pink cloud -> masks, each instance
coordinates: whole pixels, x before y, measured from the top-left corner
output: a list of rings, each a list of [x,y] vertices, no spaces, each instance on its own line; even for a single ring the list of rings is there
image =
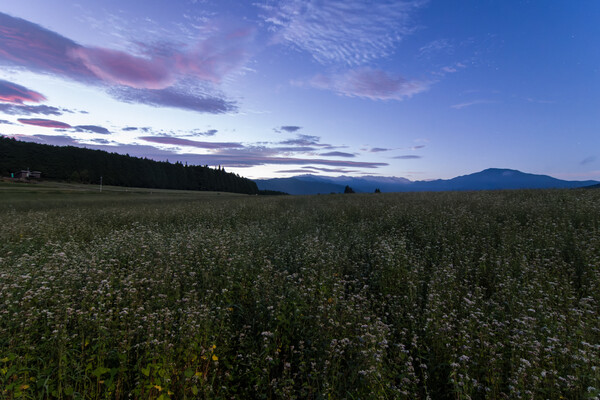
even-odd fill
[[[80,47],[77,43],[31,22],[0,13],[0,58],[6,62],[38,72],[52,73],[69,77],[73,79],[84,80],[93,78],[93,74],[77,60],[73,60],[68,54],[72,50]]]
[[[341,74],[328,76],[324,75],[318,75],[311,79],[310,84],[315,88],[330,90],[345,96],[367,98],[373,100],[402,100],[429,89],[429,83],[415,80],[411,81],[398,76],[392,76],[384,71],[367,68],[358,68],[360,69],[351,70]]]
[[[157,137],[153,136],[144,136],[139,138],[145,141],[162,144],[177,145],[194,147],[208,149],[236,148],[242,148],[244,147],[241,143],[227,142],[209,142],[197,141],[172,137],[160,136]]]
[[[63,122],[53,120],[45,119],[18,119],[19,122],[23,124],[32,125],[41,127],[54,128],[62,128],[64,129],[71,128],[71,125]]]
[[[98,48],[91,48],[79,47],[69,51],[69,56],[78,60],[97,77],[104,82],[122,85],[140,89],[162,89],[171,86],[175,80],[172,74],[165,64],[165,60],[159,59],[147,59],[130,55],[120,51]]]
[[[39,93],[17,84],[3,80],[0,80],[0,102],[4,102],[18,104],[22,104],[25,102],[29,102],[38,103],[42,101],[46,100],[45,96]]]
[[[137,43],[143,55],[103,48],[86,47],[36,24],[0,12],[0,63],[14,66],[40,73],[47,73],[104,87],[108,92],[121,101],[180,108],[202,112],[215,113],[234,111],[236,106],[222,97],[211,85],[222,81],[226,75],[239,68],[245,63],[254,33],[252,29],[231,30],[215,29],[216,34],[190,47],[171,44],[157,46]],[[204,89],[198,92],[197,87],[203,85]]]
[[[218,83],[230,72],[240,67],[244,63],[248,56],[247,48],[254,35],[254,31],[250,29],[240,29],[223,36],[212,36],[201,42],[192,50],[188,52],[180,52],[175,55],[175,67],[178,73],[190,75],[202,80],[211,82]]]

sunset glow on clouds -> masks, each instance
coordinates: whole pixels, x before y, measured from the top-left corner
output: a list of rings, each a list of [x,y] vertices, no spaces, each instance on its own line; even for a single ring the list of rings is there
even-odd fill
[[[53,120],[45,119],[23,119],[21,118],[17,121],[23,124],[36,126],[40,127],[51,128],[58,128],[62,129],[71,128],[69,124],[62,122]]]
[[[241,3],[229,0],[128,2],[116,1],[31,0],[0,5],[0,134],[48,144],[83,146],[163,160],[224,166],[248,177],[288,176],[298,173],[408,176],[416,174],[421,178],[446,178],[491,167],[504,167],[539,173],[586,177],[600,168],[598,100],[600,57],[592,44],[599,37],[600,4],[555,4],[547,6],[517,2],[482,4],[475,0],[458,3],[420,0],[343,1],[283,0]]]
[[[25,102],[29,102],[38,103],[47,99],[41,94],[34,91],[28,89],[20,85],[6,81],[0,79],[0,102],[4,102],[18,104],[22,104]]]

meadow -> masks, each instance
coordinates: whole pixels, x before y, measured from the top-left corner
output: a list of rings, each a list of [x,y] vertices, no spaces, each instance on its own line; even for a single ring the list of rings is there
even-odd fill
[[[268,197],[189,192],[92,190],[81,187],[52,187],[2,184],[0,190],[0,399],[233,399],[600,399],[600,190],[512,191],[455,193],[368,194]]]

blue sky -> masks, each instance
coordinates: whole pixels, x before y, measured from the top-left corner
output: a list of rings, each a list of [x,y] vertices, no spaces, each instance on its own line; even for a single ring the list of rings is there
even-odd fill
[[[511,168],[568,179],[600,179],[600,13],[600,1],[421,0],[406,1],[310,0],[258,0],[251,2],[223,0],[152,0],[140,1],[0,0],[0,134],[40,143],[83,146],[157,159],[218,166],[251,178],[282,177],[301,174],[402,176],[414,180],[452,177],[492,167]]]

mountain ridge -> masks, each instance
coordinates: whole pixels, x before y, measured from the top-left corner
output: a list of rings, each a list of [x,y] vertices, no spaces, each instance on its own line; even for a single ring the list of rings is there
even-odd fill
[[[356,177],[344,176],[332,177],[307,174],[286,178],[254,179],[260,190],[277,190],[297,195],[306,194],[343,193],[345,186],[349,186],[357,192],[374,192],[376,188],[383,192],[436,191],[500,190],[509,189],[528,189],[573,188],[596,185],[600,183],[594,180],[578,181],[571,181],[563,180],[546,175],[526,173],[518,170],[505,168],[488,168],[481,171],[448,179],[443,179],[414,181],[401,177],[382,177],[372,176]]]

